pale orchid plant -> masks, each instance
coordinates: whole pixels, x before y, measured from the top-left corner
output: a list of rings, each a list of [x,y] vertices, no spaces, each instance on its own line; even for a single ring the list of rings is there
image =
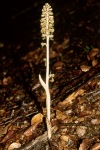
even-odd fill
[[[41,18],[40,22],[41,26],[41,29],[42,39],[47,41],[44,43],[40,43],[43,45],[41,46],[46,46],[46,82],[44,82],[40,74],[39,75],[39,80],[41,84],[45,90],[46,94],[46,100],[47,116],[46,121],[47,125],[48,139],[52,138],[51,137],[51,129],[50,114],[50,107],[51,99],[49,89],[49,77],[50,79],[49,70],[49,40],[53,40],[54,26],[54,19],[52,9],[50,5],[51,4],[45,3],[45,5],[43,6]]]

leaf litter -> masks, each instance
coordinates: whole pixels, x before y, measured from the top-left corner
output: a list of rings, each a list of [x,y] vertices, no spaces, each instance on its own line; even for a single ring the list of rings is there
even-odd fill
[[[54,75],[54,82],[50,82],[51,104],[51,115],[52,135],[52,139],[48,142],[47,136],[46,121],[45,119],[46,115],[46,111],[45,100],[46,96],[38,80],[38,75],[40,72],[45,79],[45,64],[44,60],[45,56],[45,50],[40,47],[36,48],[32,47],[35,44],[29,44],[29,51],[23,54],[17,55],[21,50],[21,46],[17,45],[13,46],[12,44],[8,45],[2,44],[0,48],[5,49],[11,53],[13,49],[18,52],[13,52],[13,58],[9,53],[0,55],[0,71],[0,99],[1,103],[0,108],[0,150],[12,150],[16,149],[21,150],[38,150],[42,149],[61,150],[82,150],[86,149],[95,150],[99,150],[100,146],[100,79],[100,49],[99,44],[95,44],[94,39],[93,41],[94,47],[86,47],[86,45],[89,44],[87,40],[79,38],[76,39],[71,37],[70,33],[67,33],[63,38],[61,43],[56,41],[51,45],[50,50],[50,70]],[[86,26],[87,33],[88,39],[93,32],[95,32],[95,27],[93,31],[92,29],[93,27]],[[85,27],[86,22],[84,20],[79,23],[79,27]],[[93,7],[92,2],[88,1],[86,7]],[[69,11],[69,15],[75,15],[75,11],[65,9]],[[76,26],[72,29],[77,31]],[[88,48],[90,50],[85,50],[85,48]],[[30,45],[32,49],[34,50],[30,50]]]

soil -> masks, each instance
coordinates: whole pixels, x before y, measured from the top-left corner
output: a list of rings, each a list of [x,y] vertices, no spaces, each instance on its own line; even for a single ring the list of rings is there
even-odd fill
[[[46,97],[45,92],[39,81],[39,73],[45,79],[46,70],[44,59],[46,55],[45,47],[41,47],[40,21],[41,11],[45,1],[32,3],[32,2],[21,7],[17,10],[14,8],[10,15],[9,15],[2,20],[0,32],[1,32],[0,39],[0,150],[73,150],[100,150],[100,27],[100,2],[93,0],[81,1],[77,0],[68,2],[59,2],[50,2],[53,9],[55,24],[55,30],[54,41],[50,43],[50,72],[55,76],[50,82],[51,104],[51,115],[52,137],[49,141],[47,137],[46,116],[46,105],[45,101]]]

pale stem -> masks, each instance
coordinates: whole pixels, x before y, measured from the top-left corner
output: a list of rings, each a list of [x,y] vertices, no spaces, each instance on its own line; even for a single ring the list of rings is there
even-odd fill
[[[46,84],[48,89],[49,87],[49,36],[50,35],[46,36],[46,49],[47,47],[46,52]]]
[[[50,117],[50,98],[49,85],[49,35],[47,35],[46,38],[46,47],[47,45],[46,49],[47,47],[46,54],[46,89],[47,87],[46,92],[46,99],[47,113],[47,118],[48,122],[47,120],[48,135],[49,140],[51,137],[51,130]]]
[[[39,79],[41,84],[44,88],[46,93],[46,102],[47,112],[47,116],[46,120],[47,126],[48,137],[50,140],[51,136],[51,128],[50,115],[50,94],[49,89],[48,89],[46,84],[43,80],[40,74],[39,75]]]
[[[50,122],[50,99],[49,86],[49,36],[46,37],[46,41],[47,45],[46,43],[47,48],[46,53],[46,80],[47,94],[47,101],[46,99],[47,107],[47,117]]]

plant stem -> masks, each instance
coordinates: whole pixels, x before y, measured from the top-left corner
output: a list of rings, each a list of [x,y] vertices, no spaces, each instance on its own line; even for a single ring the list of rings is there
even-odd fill
[[[46,36],[46,46],[47,50],[46,51],[46,84],[48,89],[49,87],[49,36],[50,35]]]
[[[46,99],[47,107],[47,117],[50,122],[50,99],[49,86],[49,36],[46,37],[46,41],[47,45],[46,43],[47,48],[46,59],[46,79],[47,93],[47,101]]]

